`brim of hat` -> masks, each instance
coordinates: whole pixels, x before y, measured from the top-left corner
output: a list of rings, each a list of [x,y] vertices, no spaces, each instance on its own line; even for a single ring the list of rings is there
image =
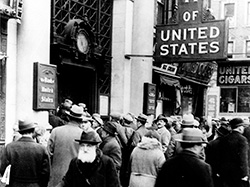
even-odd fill
[[[241,126],[245,127],[249,126],[249,123],[243,122],[245,123],[241,123],[234,126],[235,128]]]
[[[140,118],[135,117],[136,120],[144,122],[146,122],[148,121]]]
[[[95,120],[99,125],[103,125],[103,122],[97,118],[96,117],[92,117],[93,119],[91,120]]]
[[[27,130],[32,129],[33,129],[38,125],[34,124],[31,126],[17,131],[20,132]]]
[[[175,141],[182,143],[190,143],[194,144],[198,143],[196,144],[203,143],[207,143],[205,144],[209,143],[205,141],[188,141],[180,139],[176,139]]]
[[[73,118],[79,119],[83,119],[83,116],[78,116],[80,117],[72,115],[71,115],[69,111],[65,111],[65,112],[67,115],[72,117]]]
[[[76,139],[74,140],[80,144],[83,143],[91,144],[92,145],[96,145],[102,142],[97,142],[87,141],[83,141]]]

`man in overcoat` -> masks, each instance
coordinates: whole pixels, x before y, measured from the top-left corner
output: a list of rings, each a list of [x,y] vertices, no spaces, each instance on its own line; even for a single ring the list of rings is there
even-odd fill
[[[37,124],[29,119],[19,120],[18,124],[19,128],[19,132],[21,136],[18,140],[10,143],[5,147],[3,152],[1,156],[0,168],[0,172],[3,177],[3,175],[7,166],[10,165],[10,176],[9,187],[47,187],[49,179],[50,171],[50,162],[48,153],[46,149],[42,144],[36,143],[33,138],[35,130]]]
[[[102,151],[98,148],[98,144],[102,141],[99,136],[95,131],[91,131],[87,132],[82,132],[81,138],[74,140],[79,143],[79,151],[77,157],[72,159],[70,163],[67,171],[61,182],[56,187],[119,187],[119,182],[117,173],[112,159],[102,153]]]
[[[57,127],[52,130],[47,146],[48,151],[51,157],[51,175],[48,187],[55,187],[63,177],[67,170],[71,159],[76,157],[78,152],[78,147],[79,145],[74,142],[74,140],[79,138],[80,137],[83,130],[79,127],[82,123],[84,116],[84,112],[82,107],[75,105],[73,105],[70,110],[71,111],[65,111],[68,116],[70,120],[66,125]]]
[[[244,122],[241,118],[234,118],[228,122],[231,127],[232,131],[225,137],[221,138],[219,148],[219,154],[218,169],[218,173],[223,183],[224,187],[245,187],[249,186],[249,182],[248,153],[248,148],[249,150],[247,139],[242,135],[246,124]]]
[[[206,142],[204,142],[203,137],[202,131],[196,128],[184,128],[182,134],[181,139],[177,139],[175,140],[181,143],[182,149],[180,153],[178,153],[171,158],[166,161],[162,167],[157,177],[155,187],[187,187],[213,187],[212,173],[210,165],[204,162],[199,156],[200,153],[203,149],[203,147]]]

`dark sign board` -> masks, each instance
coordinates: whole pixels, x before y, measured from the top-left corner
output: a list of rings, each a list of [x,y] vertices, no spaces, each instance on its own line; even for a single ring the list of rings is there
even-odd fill
[[[57,83],[56,70],[56,66],[52,65],[45,64],[41,64],[36,62],[35,64],[34,62],[34,78],[33,105],[33,109],[36,110],[43,110],[56,109],[57,91]]]
[[[197,1],[193,0],[179,0],[178,17],[178,24],[170,25],[156,25],[156,55],[155,59],[157,62],[176,61],[199,61],[204,60],[204,61],[220,59],[227,59],[227,37],[228,39],[227,27],[228,27],[225,20],[215,20],[204,22],[202,20],[202,0]]]
[[[201,83],[208,84],[211,78],[213,73],[216,69],[217,68],[217,64],[214,62],[194,62],[190,63],[180,63],[176,74],[177,75],[181,77],[185,77]]]
[[[223,86],[242,85],[250,85],[250,61],[248,62],[232,62],[222,63],[218,64],[217,77],[217,85],[219,86]]]
[[[156,85],[154,84],[148,83],[144,83],[144,100],[143,109],[143,113],[147,115],[154,114],[155,114],[156,104]]]

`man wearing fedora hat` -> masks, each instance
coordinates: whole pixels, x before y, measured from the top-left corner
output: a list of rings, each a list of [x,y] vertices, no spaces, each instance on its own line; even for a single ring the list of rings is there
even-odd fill
[[[137,124],[137,128],[134,133],[132,137],[132,146],[135,147],[136,147],[136,145],[140,142],[142,138],[148,131],[148,130],[145,125],[146,125],[147,121],[147,117],[146,115],[141,113],[141,114],[138,115],[138,117],[136,117]]]
[[[237,117],[230,120],[229,124],[232,130],[229,134],[221,138],[217,149],[218,151],[213,153],[217,155],[216,159],[217,166],[216,164],[217,171],[216,171],[221,180],[223,185],[227,187],[242,187],[249,186],[249,161],[248,148],[249,150],[247,139],[243,135],[246,125],[242,119]]]
[[[75,140],[79,145],[79,149],[77,157],[72,159],[70,163],[67,171],[65,175],[62,180],[56,187],[113,187],[119,187],[119,182],[117,173],[112,159],[102,153],[98,146],[101,142],[99,135],[94,131],[90,131],[88,132],[82,132],[81,137]]]
[[[172,156],[178,153],[182,150],[182,148],[180,144],[176,139],[180,139],[182,135],[182,131],[185,129],[190,128],[198,128],[196,124],[195,123],[195,119],[193,115],[194,114],[189,113],[188,114],[184,114],[182,120],[181,128],[180,132],[179,132],[176,134],[172,136],[174,141],[172,142],[171,147],[172,145],[171,149],[173,150],[172,152]],[[200,155],[201,158],[205,159],[205,150],[203,150]],[[203,139],[206,140],[205,134],[204,136],[203,134]]]
[[[176,141],[180,142],[182,147],[182,151],[173,157],[167,160],[163,165],[157,177],[155,187],[166,187],[164,186],[173,187],[213,187],[212,173],[210,165],[206,163],[201,159],[200,159],[199,155],[202,150],[205,143],[203,139],[203,134],[201,130],[196,128],[187,128],[183,130],[182,135],[180,139],[176,139]]]
[[[116,135],[117,131],[116,130],[116,126],[113,122],[109,121],[103,125],[103,126],[100,131],[98,131],[102,140],[102,143],[100,144],[100,148],[104,154],[108,156],[112,159],[114,163],[119,176],[120,169],[122,160],[122,156],[121,147],[119,143],[119,140]]]
[[[164,153],[166,152],[171,139],[171,135],[170,131],[166,128],[166,126],[168,123],[168,119],[162,114],[161,114],[157,117],[156,121],[157,127],[157,132],[159,133],[160,137],[160,141],[162,145],[162,149]]]
[[[49,153],[51,157],[51,162],[52,166],[51,175],[48,187],[54,187],[60,181],[67,170],[71,159],[77,156],[78,148],[78,144],[75,143],[74,140],[80,137],[83,130],[80,126],[83,122],[84,112],[82,107],[75,105],[73,105],[70,110],[71,111],[65,111],[70,121],[66,124],[63,126],[57,127],[52,130],[50,137],[47,144],[47,148]]]
[[[28,187],[32,186],[41,187],[46,187],[48,183],[49,179],[50,171],[50,162],[48,153],[46,149],[42,144],[36,143],[33,138],[37,124],[28,119],[18,121],[19,133],[22,135],[19,139],[10,143],[5,147],[1,156],[0,169],[0,174],[3,176],[5,170],[8,165],[10,165],[10,176],[9,187]]]

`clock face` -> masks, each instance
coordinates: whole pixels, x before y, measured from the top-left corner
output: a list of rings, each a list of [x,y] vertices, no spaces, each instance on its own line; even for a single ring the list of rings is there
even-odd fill
[[[88,39],[87,39],[85,34],[84,33],[80,33],[78,34],[76,40],[77,38],[77,46],[78,50],[82,53],[87,54],[89,50],[89,44]]]

